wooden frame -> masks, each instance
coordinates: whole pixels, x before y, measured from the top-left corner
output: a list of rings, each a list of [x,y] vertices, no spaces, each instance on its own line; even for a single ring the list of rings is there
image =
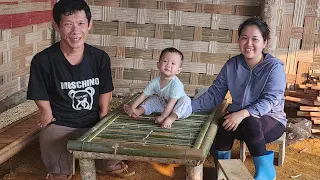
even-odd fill
[[[201,180],[203,177],[203,163],[207,156],[217,131],[219,117],[226,110],[227,104],[225,100],[222,104],[212,111],[204,113],[195,113],[183,120],[174,122],[172,129],[163,129],[153,122],[145,119],[152,117],[143,115],[137,119],[133,119],[126,116],[123,111],[123,105],[121,105],[113,111],[85,134],[77,140],[68,141],[68,149],[72,151],[75,158],[79,159],[81,176],[83,180],[96,180],[94,159],[111,159],[137,161],[154,161],[162,163],[170,163],[187,165],[187,179],[194,180]],[[184,131],[190,131],[190,137],[180,136],[178,135]],[[149,134],[140,140],[138,134],[149,132]],[[118,126],[123,126],[124,131],[117,131]],[[134,126],[135,130],[130,130],[130,126]],[[135,96],[128,101],[132,101],[136,96]],[[115,134],[108,134],[105,132],[113,133]]]

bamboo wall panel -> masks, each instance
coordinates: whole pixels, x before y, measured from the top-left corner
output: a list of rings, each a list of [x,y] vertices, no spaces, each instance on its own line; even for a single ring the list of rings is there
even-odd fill
[[[52,44],[52,39],[53,39],[51,23],[52,17],[52,7],[54,0],[21,1],[12,0],[9,2],[0,3],[0,100],[5,98],[22,89],[26,88],[28,83],[30,62],[32,58],[37,52],[41,51]]]
[[[196,88],[210,85],[226,61],[231,57],[239,53],[237,41],[238,34],[237,29],[242,21],[252,16],[260,16],[263,0],[257,0],[112,0],[87,0],[93,15],[93,27],[88,38],[88,43],[106,51],[111,57],[113,77],[117,93],[133,93],[143,89],[147,82],[158,75],[156,64],[162,49],[172,46],[177,48],[183,52],[185,57],[183,65],[183,72],[179,76],[185,84],[185,88],[188,94],[192,94]],[[32,4],[27,1],[13,1],[17,3],[1,4],[0,13],[0,100],[25,87],[27,84],[30,61],[35,54],[52,44],[52,27],[48,22],[52,19],[51,11],[54,0],[38,0]],[[278,18],[276,35],[277,45],[275,55],[286,64],[285,69],[287,76],[288,87],[296,83],[301,83],[306,80],[309,70],[320,71],[320,7],[320,0],[279,0]]]
[[[168,47],[175,47],[184,53],[183,72],[178,75],[181,80],[185,85],[186,92],[191,95],[196,88],[211,85],[216,76],[220,71],[225,62],[231,57],[240,53],[237,42],[237,30],[240,23],[251,16],[258,16],[260,13],[260,1],[248,0],[241,0],[237,1],[223,0],[215,1],[209,0],[185,1],[181,0],[177,1],[173,0],[158,1],[154,0],[149,1],[145,0],[124,0],[114,1],[88,0],[93,16],[93,28],[88,36],[87,42],[104,50],[111,56],[111,63],[116,93],[134,93],[143,89],[148,82],[159,74],[156,65],[158,61],[161,50]]]
[[[319,20],[320,0],[280,0],[279,21],[277,29],[278,40],[276,52],[276,56],[282,60],[286,64],[285,68],[287,75],[288,88],[294,87],[291,85],[297,84],[301,84],[307,80],[310,68],[313,69],[318,68],[320,71],[320,68],[316,66],[317,62],[317,48],[319,29]]]

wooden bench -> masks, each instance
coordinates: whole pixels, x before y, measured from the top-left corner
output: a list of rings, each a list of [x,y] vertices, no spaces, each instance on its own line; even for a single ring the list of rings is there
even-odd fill
[[[286,136],[286,132],[284,132],[281,137],[276,140],[270,143],[274,143],[279,145],[279,152],[275,152],[274,158],[278,157],[278,166],[283,167],[284,160],[285,158],[285,148]],[[250,154],[247,150],[247,148],[245,142],[241,141],[240,142],[240,159],[243,163],[245,161],[246,157],[246,156]]]
[[[37,124],[39,117],[39,113],[38,109],[33,101],[26,101],[0,114],[0,126],[2,127],[0,130],[0,164],[1,164],[19,152],[29,144],[38,138],[39,134],[39,128]]]
[[[254,180],[254,179],[245,166],[240,159],[227,159],[221,160],[223,159],[219,160],[218,161],[218,180]]]

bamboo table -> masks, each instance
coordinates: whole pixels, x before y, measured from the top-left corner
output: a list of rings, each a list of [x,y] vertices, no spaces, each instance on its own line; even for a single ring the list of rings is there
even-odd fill
[[[130,118],[123,112],[123,104],[111,112],[85,134],[77,140],[72,140],[68,142],[68,149],[73,151],[73,156],[79,159],[80,169],[82,180],[96,180],[95,159],[111,159],[137,161],[155,161],[161,163],[173,163],[186,165],[187,171],[186,179],[191,180],[202,180],[203,176],[203,163],[207,156],[217,131],[217,126],[219,117],[226,108],[225,102],[217,108],[209,112],[194,113],[186,119],[180,120],[174,122],[171,129],[162,129],[159,125],[154,123],[154,116],[143,115],[136,119]],[[128,101],[132,101],[136,96],[134,96]]]

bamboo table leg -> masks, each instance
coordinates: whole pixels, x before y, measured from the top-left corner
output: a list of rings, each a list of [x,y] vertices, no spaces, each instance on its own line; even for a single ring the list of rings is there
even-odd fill
[[[80,170],[81,178],[83,180],[96,180],[96,176],[95,161],[94,159],[79,159]]]
[[[186,180],[203,180],[203,164],[201,164],[197,166],[186,166]]]

